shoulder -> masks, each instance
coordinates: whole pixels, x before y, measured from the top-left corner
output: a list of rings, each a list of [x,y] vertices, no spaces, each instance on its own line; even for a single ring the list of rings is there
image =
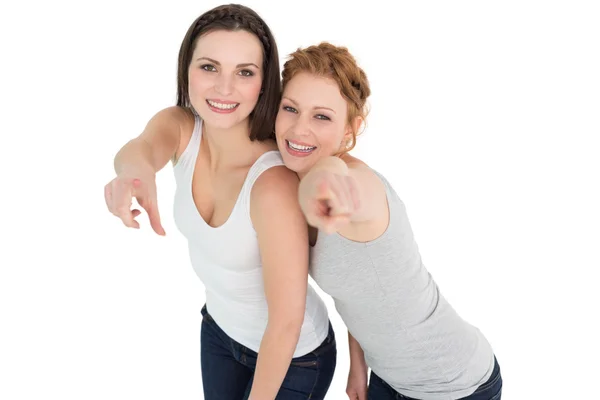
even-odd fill
[[[305,221],[299,205],[298,194],[299,180],[297,175],[292,171],[283,166],[274,166],[264,171],[257,179],[251,190],[250,199],[250,213],[252,221],[255,225],[266,218],[270,221],[269,224],[277,224],[285,221],[290,222],[290,220]]]
[[[165,113],[165,118],[179,126],[182,137],[190,136],[194,129],[196,122],[196,117],[194,113],[189,109],[177,106],[173,106],[167,108],[163,110]]]
[[[298,195],[299,180],[297,174],[283,166],[275,166],[266,170],[260,175],[252,189],[250,197],[250,218],[260,242],[267,243],[284,250],[286,242],[298,244],[299,239],[308,243],[308,226],[299,204]],[[287,253],[294,252],[290,248]]]
[[[251,191],[252,203],[263,203],[275,200],[288,201],[297,201],[297,195],[299,179],[295,172],[292,171],[283,165],[275,165],[262,172],[254,184]]]
[[[193,126],[195,122],[195,117],[191,110],[182,107],[176,106],[172,106],[163,109],[159,111],[152,117],[150,121],[154,123],[163,124],[176,124],[181,127]]]
[[[374,190],[383,193],[385,192],[385,186],[379,175],[365,162],[353,156],[346,155],[342,158],[346,163],[349,175],[356,179],[365,190]]]
[[[194,125],[194,119],[193,115],[190,111],[180,107],[167,107],[155,113],[146,124],[144,129],[137,139],[141,140],[148,144],[152,149],[155,158],[160,160],[173,158],[181,147],[183,139],[183,132],[191,126],[190,133]]]
[[[347,228],[340,232],[344,236],[352,236],[353,240],[364,241],[369,241],[376,237],[384,230],[388,223],[389,217],[388,192],[384,181],[379,174],[362,161],[353,157],[344,157],[348,170],[348,175],[352,178],[358,201],[358,207],[351,216],[351,223]],[[361,240],[356,239],[360,236]]]
[[[188,145],[196,124],[196,117],[193,112],[189,109],[177,106],[171,106],[159,111],[153,118],[161,130],[166,131],[170,131],[177,136],[178,143],[176,152],[173,158],[173,162],[175,163]]]
[[[300,239],[308,244],[308,225],[299,205],[298,194],[299,179],[295,173],[284,166],[276,166],[268,169],[260,175],[252,189],[250,197],[250,219],[260,243],[269,243],[271,247],[285,249],[286,244],[291,243],[298,245]],[[294,251],[289,248],[288,254]],[[263,251],[271,251],[267,248]]]
[[[153,115],[147,124],[143,134],[146,138],[151,139],[158,138],[156,139],[167,138],[176,139],[179,141],[188,130],[190,136],[195,124],[195,119],[194,115],[190,110],[176,106],[175,106],[162,109]]]

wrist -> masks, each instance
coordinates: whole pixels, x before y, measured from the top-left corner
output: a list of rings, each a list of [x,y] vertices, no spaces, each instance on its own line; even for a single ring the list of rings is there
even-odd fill
[[[117,176],[123,178],[155,178],[156,172],[152,166],[148,163],[149,164],[124,164],[118,165],[115,169]]]
[[[360,359],[356,358],[351,358],[350,363],[350,373],[354,372],[363,373],[367,371],[368,367],[364,359],[365,358]]]

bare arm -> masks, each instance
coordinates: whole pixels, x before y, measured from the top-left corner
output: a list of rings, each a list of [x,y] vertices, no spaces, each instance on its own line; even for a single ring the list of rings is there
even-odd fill
[[[135,219],[142,211],[135,209],[131,211],[132,199],[136,198],[138,202],[148,213],[151,225],[155,232],[161,235],[166,235],[161,224],[158,210],[155,179],[156,173],[165,166],[170,159],[174,159],[180,143],[182,133],[193,126],[194,119],[190,112],[182,108],[176,107],[170,107],[159,112],[150,120],[142,133],[137,137],[127,142],[118,152],[114,159],[114,168],[117,176],[104,187],[104,195],[107,207],[111,213],[121,219],[126,226],[139,229],[139,224]]]
[[[350,357],[350,370],[357,369],[361,371],[367,371],[366,361],[365,363],[364,353],[360,345],[352,335],[348,331],[348,338]]]
[[[386,204],[386,194],[383,184],[373,171],[365,164],[357,159],[347,162],[337,157],[332,156],[323,158],[317,162],[303,179],[300,185],[300,196],[309,195],[318,189],[315,187],[324,179],[330,179],[325,175],[335,175],[338,177],[346,177],[350,178],[352,182],[351,189],[351,194],[355,196],[354,202],[356,206],[350,213],[350,222],[368,222],[380,218],[383,214],[387,215],[387,208],[381,206]],[[341,190],[343,198],[344,190]],[[344,213],[345,209],[340,212]]]
[[[141,134],[137,137],[127,142],[118,152],[114,160],[114,168],[117,175],[130,177],[137,176],[153,176],[167,164],[169,160],[173,159],[179,146],[182,131],[189,125],[190,117],[189,112],[179,107],[170,107],[160,111],[152,117]]]
[[[262,339],[259,351],[256,370],[249,400],[275,399],[284,378],[290,365],[299,337],[304,317],[308,279],[308,231],[306,223],[297,201],[298,179],[294,173],[283,167],[274,167],[262,173],[254,186],[251,201],[251,215],[258,238],[263,266],[264,288],[268,306],[268,324]]]
[[[352,335],[348,331],[348,339],[350,355],[350,367],[348,376],[348,380],[346,392],[350,400],[367,400],[368,396],[368,367],[365,362],[364,353],[360,345]]]

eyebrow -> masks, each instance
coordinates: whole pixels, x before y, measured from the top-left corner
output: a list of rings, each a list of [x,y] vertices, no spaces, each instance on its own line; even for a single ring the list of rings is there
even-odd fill
[[[328,107],[322,106],[314,106],[313,109],[325,109],[330,111],[336,114],[336,112],[332,109]],[[283,96],[283,99],[285,99],[291,102],[295,105],[298,106],[298,103],[292,99],[286,96]]]
[[[219,66],[222,65],[218,61],[208,57],[200,57],[195,61],[206,60]],[[256,64],[252,63],[239,63],[241,64],[237,64],[236,68],[241,68],[250,66],[254,66],[255,68],[260,69]]]

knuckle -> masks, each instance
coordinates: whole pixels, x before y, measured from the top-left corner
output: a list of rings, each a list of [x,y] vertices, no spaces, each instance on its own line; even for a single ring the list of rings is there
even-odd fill
[[[120,214],[126,215],[127,214],[130,212],[129,208],[124,205],[120,205],[115,207],[115,211]]]

